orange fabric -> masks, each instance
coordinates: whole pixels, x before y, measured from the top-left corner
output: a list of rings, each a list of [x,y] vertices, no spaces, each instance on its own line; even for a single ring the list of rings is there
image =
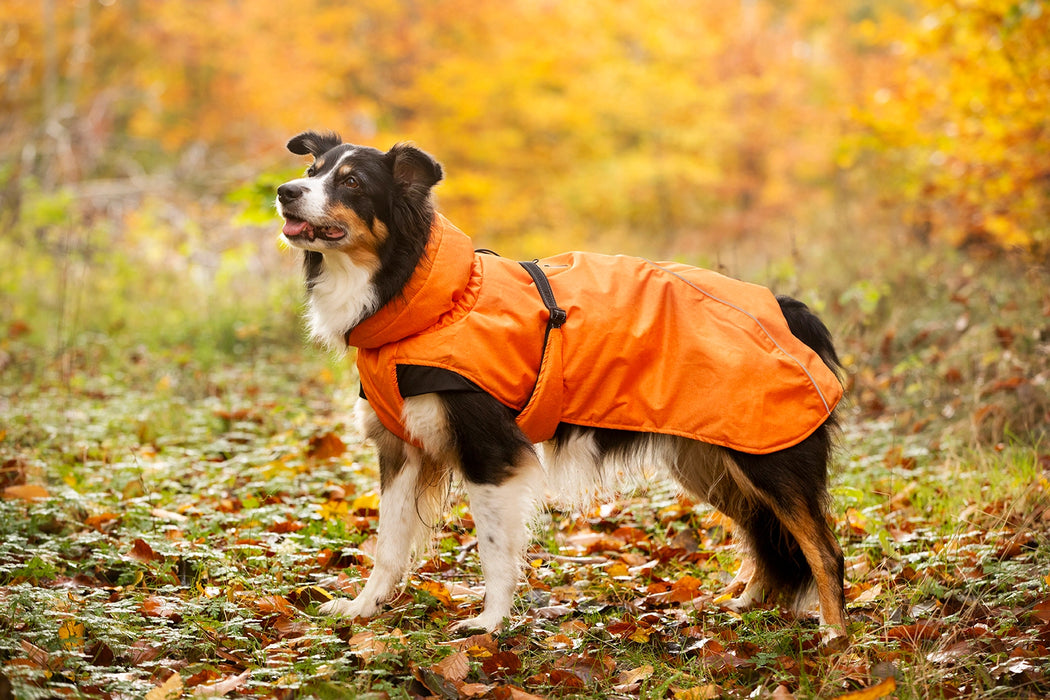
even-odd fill
[[[799,443],[825,421],[843,393],[838,380],[816,354],[790,333],[774,295],[767,289],[678,263],[657,263],[630,257],[570,252],[539,261],[561,306],[569,313],[565,325],[550,332],[546,357],[543,348],[548,314],[528,272],[512,261],[473,252],[470,239],[439,215],[424,259],[401,296],[348,333],[348,343],[359,348],[357,364],[365,394],[387,429],[409,440],[399,422],[403,404],[395,372],[399,363],[447,368],[469,379],[519,414],[518,424],[534,443],[551,438],[558,422],[589,426],[679,435],[752,453],[768,453]]]

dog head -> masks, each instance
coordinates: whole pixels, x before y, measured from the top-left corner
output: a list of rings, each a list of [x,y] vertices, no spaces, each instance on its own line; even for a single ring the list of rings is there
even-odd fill
[[[283,237],[292,246],[310,251],[355,250],[383,259],[382,250],[392,237],[418,234],[420,230],[428,231],[433,215],[430,190],[442,177],[442,167],[425,152],[406,144],[397,144],[385,153],[374,148],[346,144],[334,133],[305,132],[292,138],[286,146],[293,154],[313,156],[314,160],[304,176],[281,185],[277,191],[276,209],[284,219]]]

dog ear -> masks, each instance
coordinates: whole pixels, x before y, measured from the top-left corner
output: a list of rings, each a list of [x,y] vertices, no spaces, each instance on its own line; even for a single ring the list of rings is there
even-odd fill
[[[429,155],[421,150],[405,143],[398,143],[389,150],[386,157],[391,166],[395,182],[406,190],[412,188],[421,188],[427,191],[443,178],[443,171],[441,165]]]
[[[340,136],[333,132],[318,133],[309,130],[294,137],[287,144],[288,151],[298,155],[311,155],[316,158],[333,148],[343,143]]]

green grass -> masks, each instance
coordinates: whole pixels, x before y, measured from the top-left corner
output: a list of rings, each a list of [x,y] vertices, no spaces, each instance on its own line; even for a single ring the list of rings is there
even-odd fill
[[[1037,429],[1047,410],[1046,296],[1031,270],[1010,261],[973,263],[949,251],[916,251],[906,263],[888,254],[876,280],[843,268],[843,278],[809,284],[826,267],[808,266],[801,282],[822,292],[809,299],[833,325],[848,366],[851,394],[834,481],[834,526],[846,550],[852,641],[843,651],[821,649],[816,624],[769,607],[736,616],[710,600],[738,566],[731,529],[720,517],[661,488],[588,513],[554,513],[540,523],[514,617],[503,632],[462,641],[446,632],[450,624],[477,611],[480,574],[467,504],[455,503],[427,559],[384,613],[365,623],[332,622],[315,614],[319,603],[368,577],[375,531],[376,458],[349,423],[357,386],[348,366],[302,344],[295,264],[280,257],[236,261],[204,286],[172,271],[187,261],[176,256],[159,268],[135,266],[146,236],[137,229],[90,232],[130,246],[124,253],[51,248],[63,221],[37,234],[5,239],[0,250],[22,273],[5,279],[0,317],[0,599],[0,697],[7,682],[17,697],[138,697],[163,686],[170,698],[207,688],[233,696],[320,697],[514,697],[510,688],[540,696],[677,698],[770,696],[779,686],[799,697],[831,697],[895,678],[895,697],[1038,697],[1050,692],[1050,479],[1050,454]],[[154,238],[177,248],[175,232],[161,226]],[[270,233],[248,231],[269,245]]]

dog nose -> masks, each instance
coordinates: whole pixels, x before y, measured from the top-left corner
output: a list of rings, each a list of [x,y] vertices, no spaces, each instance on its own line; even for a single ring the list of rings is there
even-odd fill
[[[279,186],[277,192],[279,200],[284,203],[297,199],[303,194],[303,188],[299,185],[289,183]]]

